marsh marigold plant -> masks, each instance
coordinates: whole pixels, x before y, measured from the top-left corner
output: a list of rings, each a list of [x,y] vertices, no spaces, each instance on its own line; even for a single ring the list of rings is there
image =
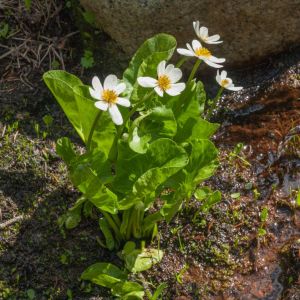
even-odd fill
[[[82,215],[89,216],[93,210],[98,212],[97,224],[102,234],[99,243],[110,251],[119,250],[118,255],[124,262],[124,268],[120,268],[108,262],[99,262],[86,269],[81,278],[110,288],[114,296],[123,299],[144,299],[144,289],[139,283],[128,281],[128,272],[142,272],[161,260],[163,254],[162,250],[150,248],[149,243],[158,234],[158,223],[163,220],[170,222],[177,212],[182,209],[201,183],[213,175],[218,165],[218,151],[210,139],[218,128],[218,124],[208,122],[209,118],[224,89],[238,90],[224,71],[217,73],[216,79],[221,88],[214,99],[207,99],[203,84],[194,77],[201,61],[214,68],[222,68],[225,58],[217,58],[196,39],[185,48],[176,49],[184,57],[176,64],[169,63],[177,46],[175,37],[165,34],[159,34],[146,41],[137,51],[120,79],[111,74],[102,81],[96,75],[92,78],[91,85],[83,83],[78,77],[64,71],[53,70],[45,73],[43,77],[46,84],[60,105],[86,147],[84,153],[79,152],[68,137],[60,138],[57,142],[57,152],[67,165],[72,183],[80,191],[81,195],[73,207],[60,218],[60,224],[69,229],[74,228],[80,222]],[[221,43],[219,35],[209,36],[207,28],[201,27],[199,22],[194,22],[194,29],[198,39],[208,44]],[[195,59],[195,65],[185,83],[179,66],[189,59]],[[220,193],[214,193],[201,201],[206,210],[211,204],[220,201]],[[159,205],[155,204],[159,197]]]

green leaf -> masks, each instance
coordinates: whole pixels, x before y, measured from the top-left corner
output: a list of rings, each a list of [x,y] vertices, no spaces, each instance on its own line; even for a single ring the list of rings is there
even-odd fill
[[[207,179],[213,175],[218,165],[217,157],[218,153],[217,149],[211,141],[205,139],[201,140],[195,140],[190,142],[191,148],[191,153],[189,157],[189,164],[185,168],[186,174],[186,182],[193,184],[191,185],[196,185]]]
[[[128,195],[123,200],[119,202],[119,209],[126,209],[140,201],[144,202],[147,207],[155,198],[155,193],[158,187],[163,184],[166,180],[188,164],[188,156],[184,149],[171,140],[166,138],[161,138],[151,143],[146,153],[144,154],[138,154],[132,157],[128,160],[124,159],[120,160],[117,164],[117,175],[113,183],[115,188]]]
[[[144,248],[143,250],[136,249],[129,254],[125,256],[125,265],[128,270],[134,273],[141,272],[149,269],[155,264],[161,261],[161,260],[163,256],[163,251],[156,249],[148,249]]]
[[[203,202],[201,209],[202,212],[206,212],[213,207],[213,206],[221,201],[221,192],[219,191],[213,191],[215,192],[211,192]]]
[[[174,140],[180,143],[186,142],[194,139],[207,139],[211,137],[215,132],[220,125],[211,123],[201,118],[201,114],[202,114],[206,97],[203,85],[200,81],[196,83],[193,80],[186,88],[183,93],[176,97],[172,97],[167,101],[166,106],[172,108],[174,113],[177,124],[177,133]]]
[[[84,56],[82,57],[80,62],[82,66],[83,67],[87,69],[88,68],[90,68],[94,66],[94,60],[93,53],[89,50],[85,50],[84,52]]]
[[[260,213],[260,216],[261,222],[266,222],[268,218],[268,208],[266,207],[264,207]]]
[[[239,199],[241,195],[238,191],[237,193],[233,193],[229,196],[231,196],[231,198],[235,199]]]
[[[124,272],[114,265],[109,263],[96,263],[87,268],[82,274],[81,277],[82,280],[88,280],[94,283],[105,287],[112,288],[113,288],[114,284],[123,281],[127,279],[127,273]]]
[[[129,134],[129,144],[132,150],[138,153],[144,153],[146,152],[150,142],[156,139],[166,137],[173,137],[176,133],[177,128],[177,124],[173,113],[171,109],[169,109],[164,106],[159,106],[149,111],[135,120],[132,125]]]
[[[98,208],[113,214],[116,214],[118,210],[118,205],[117,201],[118,197],[109,189],[103,184],[108,183],[112,180],[110,164],[106,159],[105,155],[100,152],[94,153],[96,154],[90,153],[84,154],[74,161],[72,163],[70,166],[70,176],[73,183],[84,195],[88,199]]]
[[[298,190],[296,198],[296,202],[297,206],[300,206],[300,190]]]
[[[64,71],[56,70],[46,72],[43,76],[43,78],[46,84],[64,111],[67,117],[74,127],[82,139],[85,141],[83,132],[82,131],[82,120],[79,113],[74,93],[73,89],[77,86],[82,84],[81,80],[75,76],[71,74]]]
[[[7,38],[7,37],[9,33],[9,24],[5,22],[1,22],[0,25],[0,38]]]
[[[89,93],[88,86],[84,86],[80,79],[75,76],[64,71],[56,70],[46,72],[43,76],[44,81],[62,108],[69,120],[72,124],[83,141],[87,143],[89,135],[95,119],[100,112],[94,105],[94,101]],[[108,155],[113,142],[116,129],[108,113],[103,113],[100,120],[96,125],[92,141],[92,149],[100,149],[104,154]]]
[[[32,0],[24,0],[25,6],[27,11],[30,11],[31,7]]]
[[[197,188],[194,193],[195,198],[199,201],[201,201],[207,198],[212,192],[212,190],[208,187],[200,187],[202,188]]]
[[[133,104],[142,98],[148,90],[141,87],[137,84],[137,77],[144,76],[156,77],[157,75],[156,69],[158,64],[163,60],[169,60],[173,54],[177,44],[176,40],[173,36],[166,34],[159,34],[145,41],[142,45],[137,51],[133,57],[128,67],[123,74],[123,78],[126,83],[130,88],[128,96],[133,92],[131,99]]]
[[[153,296],[149,299],[152,300],[158,300],[160,296],[161,296],[163,292],[168,286],[166,283],[161,283],[157,288],[154,293]]]
[[[127,299],[143,299],[145,293],[144,292],[144,287],[139,284],[135,282],[124,281],[116,283],[114,286],[113,286],[111,291],[114,296],[117,296],[124,300]]]
[[[72,160],[74,160],[76,157],[77,156],[74,150],[74,147],[69,138],[65,137],[58,139],[56,145],[56,151],[59,156],[63,159],[68,166],[71,164]]]
[[[105,238],[106,243],[106,247],[110,250],[113,250],[115,247],[115,242],[108,223],[105,218],[100,218],[99,221],[99,226]]]
[[[31,289],[28,289],[26,292],[28,299],[32,300],[36,298],[36,295],[35,290]]]

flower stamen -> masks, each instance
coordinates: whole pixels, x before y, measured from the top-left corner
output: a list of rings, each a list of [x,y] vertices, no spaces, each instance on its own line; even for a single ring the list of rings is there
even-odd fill
[[[195,50],[195,54],[198,56],[206,57],[207,58],[211,57],[211,53],[207,48],[201,47],[203,48],[198,48]]]
[[[228,79],[224,79],[222,80],[221,81],[221,85],[222,87],[226,87],[229,83]]]
[[[115,104],[117,100],[118,95],[117,95],[115,91],[113,90],[105,89],[107,90],[103,90],[102,95],[102,99],[106,102],[110,104]]]
[[[168,90],[169,88],[170,90],[171,85],[171,81],[169,77],[168,76],[164,74],[164,75],[159,76],[158,79],[157,83],[160,89],[164,91]]]

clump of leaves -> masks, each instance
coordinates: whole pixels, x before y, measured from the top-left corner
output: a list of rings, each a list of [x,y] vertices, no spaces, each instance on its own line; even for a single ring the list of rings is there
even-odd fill
[[[171,220],[195,191],[198,199],[203,203],[201,211],[206,211],[221,199],[220,193],[212,191],[208,188],[196,191],[198,185],[213,175],[218,165],[218,151],[210,139],[219,126],[204,119],[204,109],[207,98],[202,82],[194,80],[195,68],[192,72],[183,92],[171,97],[166,93],[162,96],[138,84],[138,78],[145,76],[155,77],[158,65],[163,61],[170,60],[176,47],[175,37],[165,34],[158,34],[144,43],[133,57],[128,67],[124,72],[122,81],[127,86],[121,96],[130,100],[131,108],[122,107],[120,112],[124,119],[123,124],[114,125],[108,113],[97,109],[94,98],[90,95],[91,89],[75,76],[64,71],[50,71],[44,74],[44,80],[86,146],[86,153],[78,153],[69,138],[63,137],[57,141],[57,152],[67,165],[72,182],[82,194],[74,206],[59,222],[69,228],[74,228],[80,222],[82,212],[94,205],[100,212],[99,226],[104,238],[100,243],[110,250],[124,249],[119,253],[124,262],[124,271],[109,263],[98,263],[90,267],[82,274],[82,278],[111,289],[112,294],[123,299],[143,299],[144,293],[143,287],[137,283],[128,281],[128,272],[140,272],[147,269],[162,259],[162,251],[145,247],[143,241],[150,241],[157,233],[157,223],[163,220],[170,222]],[[115,100],[112,89],[107,91],[103,98],[110,97],[107,106],[109,111]],[[84,66],[89,68],[93,63],[92,54],[85,52]],[[136,240],[142,240],[141,247],[136,247]],[[156,203],[158,197],[161,201],[157,207]],[[169,82],[163,82],[167,88]]]

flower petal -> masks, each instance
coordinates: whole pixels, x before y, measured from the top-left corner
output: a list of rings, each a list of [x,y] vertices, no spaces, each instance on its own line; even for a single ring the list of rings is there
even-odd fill
[[[207,38],[208,34],[208,28],[203,26],[200,28],[200,36],[203,38]]]
[[[118,79],[117,79],[116,75],[111,74],[107,76],[104,81],[104,89],[113,90],[115,89],[118,83]]]
[[[187,49],[182,48],[178,48],[177,51],[178,53],[185,56],[190,56],[188,57],[192,56],[195,56],[194,52]]]
[[[137,80],[139,85],[143,87],[152,87],[152,88],[156,86],[157,86],[157,80],[153,78],[149,77],[138,77]]]
[[[209,37],[207,37],[206,41],[209,42],[221,42],[223,41],[219,41],[220,37],[220,35],[216,34],[217,35],[213,35]]]
[[[220,78],[221,76],[221,80],[222,80],[226,79],[227,75],[227,73],[224,69],[221,73]]]
[[[129,100],[127,98],[119,97],[118,96],[116,103],[122,106],[126,107],[130,107],[130,105],[131,105]]]
[[[205,40],[206,44],[220,44],[224,42],[222,41],[216,41],[214,42],[206,40],[206,42]]]
[[[174,83],[176,84],[171,84],[171,88],[167,90],[166,89],[166,93],[170,95],[170,96],[174,96],[178,95],[184,90],[186,85],[184,84],[186,83]]]
[[[104,101],[96,101],[94,105],[99,109],[105,111],[107,111],[108,107],[108,103]]]
[[[96,76],[95,75],[92,79],[92,83],[93,89],[97,92],[101,93],[103,89],[102,85],[98,77]]]
[[[93,88],[89,87],[89,91],[91,96],[96,99],[99,100],[101,100],[101,92],[99,91],[94,90]]]
[[[225,58],[218,58],[214,56],[210,56],[209,59],[209,60],[216,63],[221,63],[225,62]]]
[[[192,46],[194,51],[199,48],[203,48],[202,47],[201,43],[197,40],[193,40],[192,42]]]
[[[169,75],[175,67],[173,64],[169,64],[166,68],[164,74]]]
[[[115,88],[114,90],[116,93],[118,95],[124,92],[126,88],[126,84],[124,83],[119,83]]]
[[[219,85],[221,85],[222,76],[222,72],[220,76],[219,70],[217,70],[217,71],[216,80]]]
[[[165,73],[165,71],[166,61],[164,61],[166,60],[162,61],[158,64],[157,68],[157,72],[158,76],[160,76]]]
[[[159,87],[157,85],[154,89],[157,94],[161,97],[163,97],[163,90]]]
[[[112,104],[109,108],[109,110],[108,108],[110,114],[113,121],[116,125],[121,125],[123,123],[123,119],[121,114],[117,106],[118,105]]]
[[[171,83],[175,83],[179,81],[181,79],[182,75],[182,71],[178,68],[174,68],[170,70],[167,74],[169,77],[171,81]]]
[[[205,59],[203,59],[204,62],[210,66],[216,68],[222,68],[223,66],[224,65],[220,65],[210,61],[211,60]]]
[[[229,90],[236,91],[242,90],[244,88],[242,87],[236,87],[233,85],[226,88]]]
[[[189,51],[194,52],[193,48],[192,47],[188,42],[186,45],[188,50],[191,50]]]
[[[193,21],[193,26],[196,34],[199,38],[200,36],[200,22],[199,21],[195,21],[194,23]]]

